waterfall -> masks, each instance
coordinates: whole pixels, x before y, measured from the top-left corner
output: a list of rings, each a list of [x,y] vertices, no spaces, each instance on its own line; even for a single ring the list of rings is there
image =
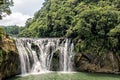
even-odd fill
[[[67,72],[68,71],[73,71],[73,66],[74,62],[73,58],[74,60],[73,56],[74,58],[74,46],[72,42],[70,42],[72,41],[68,39],[64,39],[66,40],[62,42],[62,46],[60,48],[60,65],[61,71]]]
[[[42,38],[38,39],[24,38],[19,38],[17,39],[16,40],[16,44],[19,54],[21,70],[21,74],[31,73],[35,72],[33,73],[44,72],[51,71],[51,65],[56,65],[56,64],[52,64],[53,57],[58,50],[59,52],[59,54],[57,54],[59,57],[59,62],[57,63],[59,65],[59,69],[56,70],[67,72],[69,71],[73,71],[74,57],[74,45],[70,39],[51,38]]]

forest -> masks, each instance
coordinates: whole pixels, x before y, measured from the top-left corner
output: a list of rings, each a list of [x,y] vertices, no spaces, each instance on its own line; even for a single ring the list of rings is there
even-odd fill
[[[43,5],[42,9],[41,9],[35,13],[33,18],[29,18],[26,22],[25,28],[20,32],[18,36],[21,37],[63,37],[72,38],[75,43],[76,43],[76,48],[74,49],[78,52],[95,53],[96,53],[100,55],[107,52],[107,51],[111,51],[117,54],[120,52],[119,50],[120,46],[120,37],[119,39],[120,31],[120,1],[118,0],[59,0],[61,1],[55,0],[46,0],[44,4]]]

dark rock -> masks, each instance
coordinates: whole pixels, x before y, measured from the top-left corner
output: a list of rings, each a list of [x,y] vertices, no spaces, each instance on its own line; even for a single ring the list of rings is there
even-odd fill
[[[60,67],[59,69],[60,65],[59,67],[59,59],[60,51],[58,50],[54,52],[53,56],[50,67],[50,70],[55,71],[59,71]]]

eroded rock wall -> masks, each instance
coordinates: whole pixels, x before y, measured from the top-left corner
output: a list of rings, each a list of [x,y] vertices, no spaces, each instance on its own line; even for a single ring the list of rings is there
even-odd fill
[[[87,53],[89,54],[81,53],[76,54],[75,59],[75,63],[76,69],[77,71],[81,71],[96,72],[111,73],[119,74],[120,72],[120,55],[115,54],[111,52],[109,52],[100,56],[99,55],[91,54]]]

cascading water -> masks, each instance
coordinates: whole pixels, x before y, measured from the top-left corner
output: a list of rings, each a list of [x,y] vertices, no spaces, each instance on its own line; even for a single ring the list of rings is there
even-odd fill
[[[66,41],[63,41],[60,47],[60,63],[61,67],[60,65],[61,71],[68,72],[73,71],[73,67],[74,61],[73,62],[74,57],[73,59],[74,55],[74,46],[72,42],[71,44],[71,40],[67,39],[64,40]]]
[[[18,38],[20,39],[16,39],[16,44],[19,54],[20,61],[21,65],[21,73],[24,74],[28,73],[32,73],[35,72],[33,73],[43,72],[52,71],[50,70],[51,68],[51,64],[53,56],[57,50],[58,52],[59,50],[59,61],[58,66],[59,64],[59,69],[57,70],[66,72],[71,71],[73,70],[73,66],[74,62],[73,64],[74,54],[74,46],[70,39],[66,39],[54,38],[33,39],[27,38]]]

